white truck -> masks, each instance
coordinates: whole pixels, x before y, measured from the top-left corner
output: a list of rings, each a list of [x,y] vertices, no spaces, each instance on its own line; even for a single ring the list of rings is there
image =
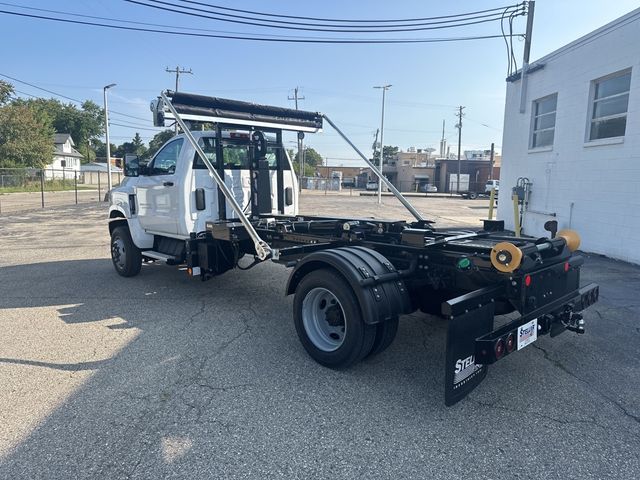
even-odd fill
[[[579,245],[579,236],[569,229],[552,234],[552,238],[515,237],[498,221],[486,221],[482,231],[439,230],[420,214],[334,124],[326,115],[184,93],[164,92],[151,104],[156,126],[175,119],[184,132],[169,140],[145,166],[135,158],[125,158],[125,183],[110,192],[109,221],[112,260],[117,273],[126,278],[139,274],[144,260],[184,266],[188,274],[205,281],[234,268],[246,270],[268,259],[292,269],[284,293],[294,295],[293,320],[301,343],[312,358],[326,367],[345,368],[388,347],[397,333],[399,316],[418,310],[446,317],[448,326],[445,366],[445,403],[450,406],[463,398],[485,378],[489,365],[513,353],[545,334],[554,336],[567,330],[584,333],[584,321],[580,312],[598,300],[598,285],[579,286],[582,257],[573,253]],[[318,132],[326,121],[346,140],[414,217],[415,221],[299,215],[297,181],[282,139],[283,129],[303,133]],[[518,311],[520,315],[494,329],[494,316]],[[215,125],[212,131],[191,131],[189,126],[200,121]]]

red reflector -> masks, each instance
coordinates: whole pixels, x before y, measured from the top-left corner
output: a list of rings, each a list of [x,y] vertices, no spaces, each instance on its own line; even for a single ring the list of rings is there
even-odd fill
[[[531,282],[532,280],[530,275],[526,275],[525,278],[525,286],[529,287],[531,284]]]
[[[514,350],[515,346],[515,336],[512,332],[507,336],[506,343],[506,349],[507,353],[511,353]]]
[[[568,262],[567,261],[564,265],[564,271],[567,272],[569,271],[570,266]]]
[[[495,343],[494,350],[496,359],[499,359],[504,355],[505,351],[505,344],[504,340],[501,338]]]

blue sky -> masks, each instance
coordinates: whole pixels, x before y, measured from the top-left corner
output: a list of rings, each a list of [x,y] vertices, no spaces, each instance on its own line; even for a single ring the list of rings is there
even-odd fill
[[[275,105],[294,106],[287,98],[299,85],[302,109],[321,111],[330,116],[366,154],[370,152],[373,136],[380,123],[381,93],[371,87],[385,83],[394,84],[387,96],[384,144],[420,148],[438,146],[443,118],[446,122],[445,136],[452,146],[457,140],[455,105],[466,106],[462,142],[464,149],[489,148],[491,142],[501,145],[507,58],[503,38],[465,42],[400,45],[334,45],[278,44],[232,40],[178,37],[58,23],[0,14],[0,30],[4,39],[0,72],[73,98],[91,99],[102,105],[102,86],[113,82],[119,84],[110,93],[110,109],[140,118],[112,115],[112,122],[135,126],[111,126],[112,142],[121,144],[138,132],[147,140],[154,134],[148,104],[162,89],[173,88],[174,77],[164,71],[177,65],[193,69],[194,75],[183,75],[180,90]],[[387,0],[302,2],[289,0],[276,2],[209,0],[213,3],[245,9],[289,15],[357,19],[407,18],[446,15],[505,6],[511,2],[450,0],[446,2],[410,0],[391,2]],[[536,59],[638,7],[637,1],[602,2],[578,0],[538,0],[536,4],[531,59]],[[12,0],[0,2],[0,10],[35,13],[9,4],[105,17],[231,32],[275,33],[260,27],[242,26],[155,10],[120,0]],[[321,134],[307,137],[307,143],[317,149],[333,165],[357,165],[356,156],[329,127]],[[413,37],[438,37],[500,34],[499,24],[493,23],[446,31],[414,32]],[[34,95],[52,96],[14,81],[17,90]],[[515,40],[517,62],[521,65],[523,41]],[[524,16],[515,20],[516,32],[525,32]],[[293,149],[295,136],[286,138]],[[276,34],[295,35],[295,31]]]

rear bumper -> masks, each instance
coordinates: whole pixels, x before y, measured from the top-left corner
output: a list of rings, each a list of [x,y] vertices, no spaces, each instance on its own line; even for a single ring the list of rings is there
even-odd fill
[[[540,335],[549,334],[554,337],[569,327],[577,331],[582,328],[580,312],[598,300],[599,288],[597,284],[590,284],[557,298],[494,330],[495,301],[505,295],[504,286],[486,287],[445,302],[442,312],[448,317],[447,344],[445,359],[445,405],[450,406],[462,399],[481,383],[486,376],[489,365],[518,350],[518,345],[523,348]],[[511,349],[507,347],[509,339],[512,334],[516,340],[512,336],[510,342]],[[523,327],[520,338],[517,336],[521,327]]]
[[[475,363],[481,365],[489,365],[518,350],[517,345],[513,340],[518,338],[518,329],[537,318],[537,336],[549,334],[555,336],[565,331],[572,316],[583,310],[599,300],[599,285],[592,283],[572,292],[501,327],[476,339],[475,344]],[[501,343],[506,348],[502,349],[495,348]],[[507,348],[507,345],[512,345],[512,348]],[[512,341],[508,342],[511,336]]]

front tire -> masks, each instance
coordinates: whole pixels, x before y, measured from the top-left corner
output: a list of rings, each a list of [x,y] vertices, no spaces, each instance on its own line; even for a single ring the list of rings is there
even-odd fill
[[[114,229],[111,236],[111,255],[114,266],[118,274],[124,277],[131,277],[136,275],[140,272],[142,263],[142,255],[140,250],[134,244],[128,228],[124,226],[119,226]]]
[[[376,335],[376,326],[366,324],[363,320],[357,298],[349,284],[338,274],[330,270],[315,270],[305,276],[296,289],[294,300],[294,320],[296,331],[303,346],[309,355],[320,364],[330,368],[346,368],[361,360],[371,351]]]

